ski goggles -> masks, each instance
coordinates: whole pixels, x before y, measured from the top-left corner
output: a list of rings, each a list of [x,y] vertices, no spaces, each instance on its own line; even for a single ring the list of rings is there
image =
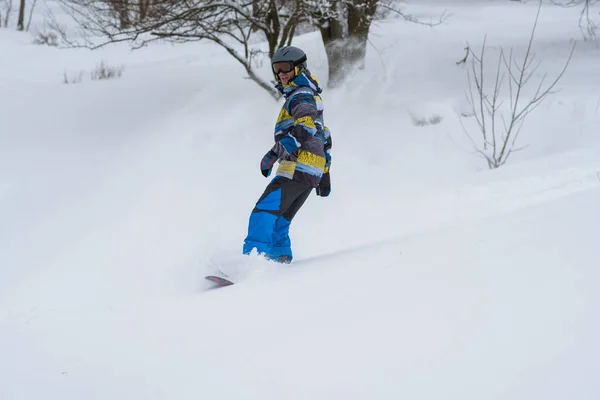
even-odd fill
[[[291,62],[276,62],[272,64],[272,69],[275,75],[277,75],[280,73],[288,73],[294,70],[294,64]]]

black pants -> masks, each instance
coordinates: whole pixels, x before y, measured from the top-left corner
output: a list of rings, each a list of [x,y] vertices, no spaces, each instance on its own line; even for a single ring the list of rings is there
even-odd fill
[[[289,237],[289,229],[291,221],[305,202],[312,190],[311,186],[284,177],[276,177],[267,187],[257,202],[250,216],[247,236],[244,243],[243,253],[248,254],[254,249],[272,259],[279,259],[284,255],[290,262],[292,258],[291,241]]]

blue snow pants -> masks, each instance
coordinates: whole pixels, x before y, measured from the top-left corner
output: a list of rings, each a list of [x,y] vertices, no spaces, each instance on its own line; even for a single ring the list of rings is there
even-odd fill
[[[263,254],[266,258],[281,262],[290,262],[293,258],[289,233],[290,223],[312,191],[312,187],[304,183],[295,181],[284,177],[275,177],[267,187],[255,206],[249,218],[248,233],[243,246],[243,254],[250,254],[252,250],[256,248],[259,254]]]

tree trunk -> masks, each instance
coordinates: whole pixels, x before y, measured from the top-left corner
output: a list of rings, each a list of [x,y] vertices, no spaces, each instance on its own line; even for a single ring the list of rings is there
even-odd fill
[[[126,29],[130,27],[131,23],[129,16],[129,5],[127,0],[123,0],[123,2],[119,5],[119,9],[118,9],[121,28]]]
[[[328,61],[328,87],[334,88],[340,86],[343,81],[346,55],[345,54],[346,50],[343,25],[340,21],[330,18],[327,24],[327,26],[320,29],[322,38],[325,48]]]
[[[131,22],[129,16],[129,0],[109,0],[110,5],[116,13],[119,19],[120,29],[126,29],[131,26]]]
[[[330,17],[325,26],[320,29],[328,60],[329,66],[329,74],[328,87],[333,88],[338,87],[343,83],[351,69],[357,67],[363,70],[367,43],[371,22],[377,8],[378,0],[355,0],[350,4],[346,3],[347,13],[347,32],[344,32],[344,26],[342,21]]]
[[[139,0],[139,15],[138,22],[143,22],[146,18],[148,12],[150,0]]]
[[[279,10],[277,9],[277,5],[274,0],[270,1],[265,20],[266,25],[270,27],[270,31],[267,35],[267,38],[269,46],[269,57],[272,57],[277,48],[278,39],[280,35],[281,28],[281,24],[279,14]]]
[[[253,0],[252,3],[252,17],[257,19],[260,18],[259,12],[260,10],[259,0]],[[256,32],[260,29],[259,28],[256,24],[252,24],[252,32]]]
[[[351,53],[350,62],[362,69],[364,68],[364,61],[366,54],[366,50],[369,32],[371,23],[377,8],[378,0],[356,0],[353,5],[348,7],[348,33],[350,40],[350,45]]]
[[[4,27],[7,28],[8,26],[9,19],[11,12],[12,14],[12,9],[13,5],[12,0],[8,0],[6,9],[5,10],[4,23]],[[0,24],[1,26],[2,22],[0,19]]]
[[[17,30],[22,31],[24,30],[24,19],[26,3],[26,0],[21,0],[20,3],[19,13],[18,18],[17,26]]]

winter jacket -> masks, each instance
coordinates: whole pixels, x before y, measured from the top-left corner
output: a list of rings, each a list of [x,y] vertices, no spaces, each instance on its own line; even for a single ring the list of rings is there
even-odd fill
[[[280,176],[304,183],[312,187],[317,187],[323,174],[329,171],[331,160],[330,150],[332,146],[331,135],[323,120],[323,104],[320,95],[322,91],[317,79],[306,69],[285,86],[279,84],[278,89],[284,94],[285,102],[281,110],[275,126],[275,144],[272,149],[279,157],[279,167],[276,174]]]

